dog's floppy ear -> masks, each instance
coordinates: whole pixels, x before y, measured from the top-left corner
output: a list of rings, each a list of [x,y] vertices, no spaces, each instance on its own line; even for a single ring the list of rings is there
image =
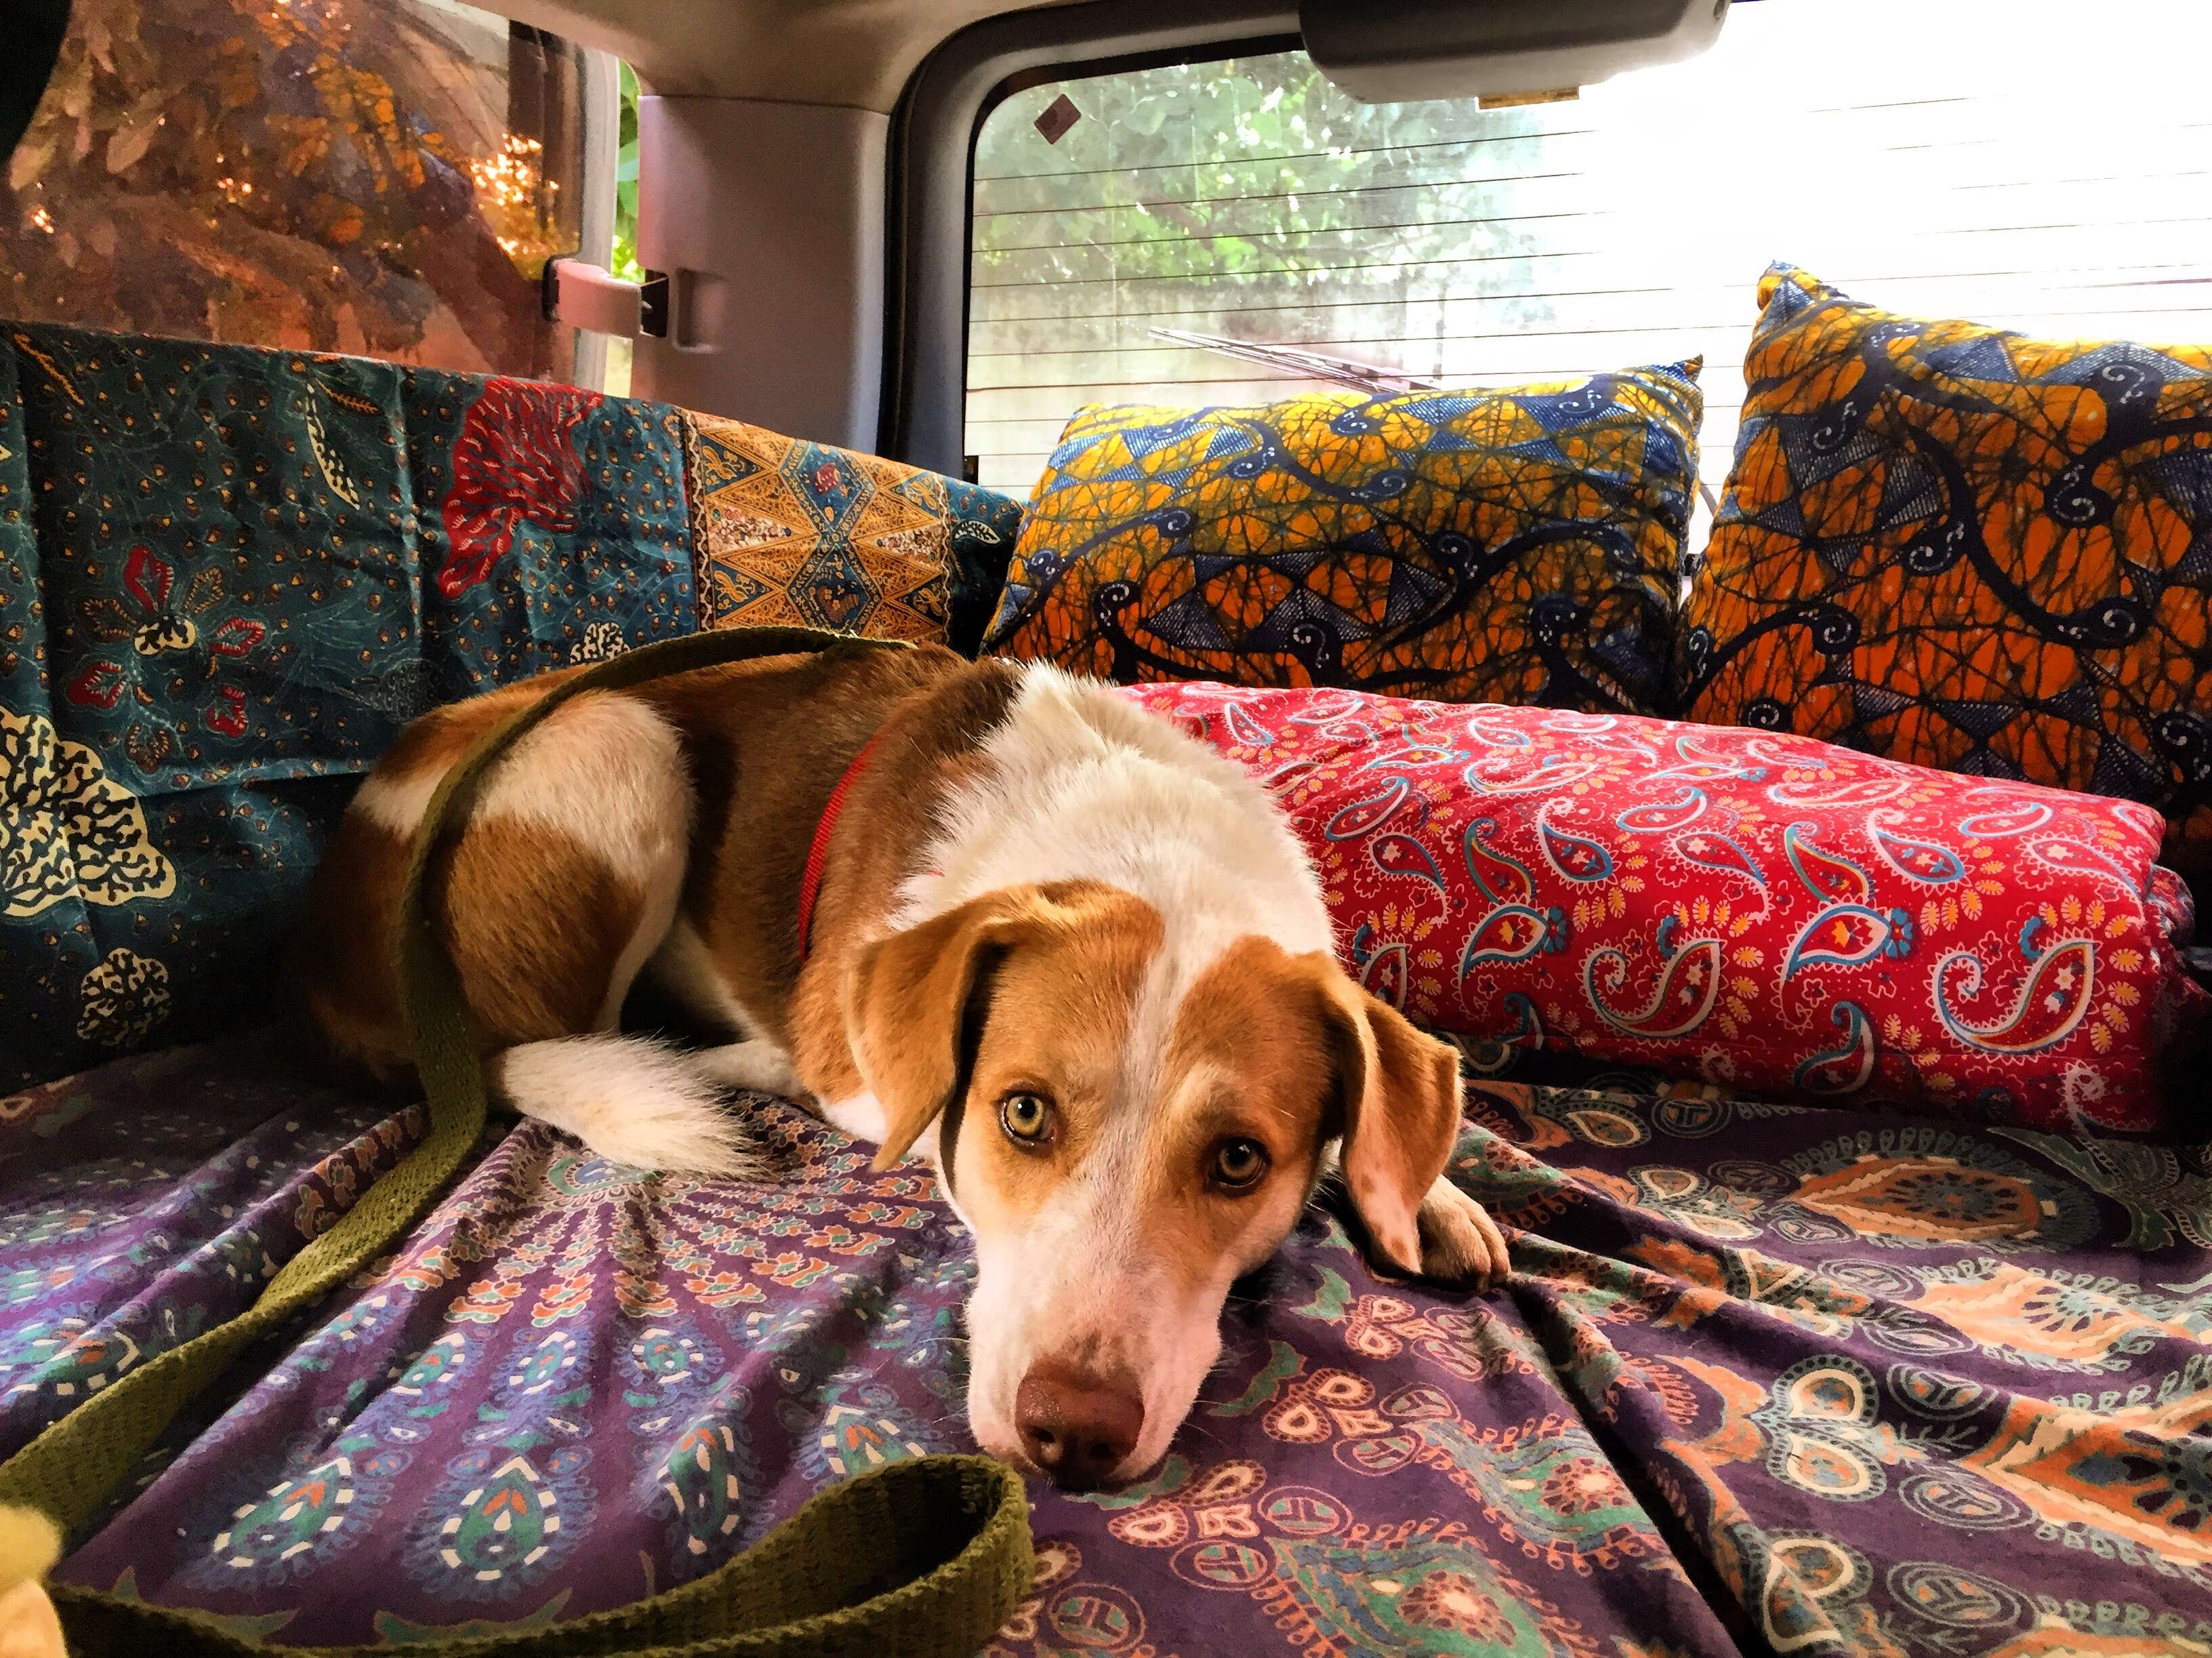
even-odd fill
[[[1022,936],[1046,923],[1052,911],[1040,887],[1024,887],[992,893],[870,944],[860,952],[843,986],[843,1012],[848,1039],[862,1078],[884,1107],[886,1131],[872,1166],[879,1171],[895,1165],[949,1103],[962,1079],[963,1040],[975,994],[986,985],[992,963]]]
[[[1336,1052],[1342,1096],[1341,1167],[1352,1203],[1381,1254],[1409,1275],[1421,1271],[1423,1258],[1418,1217],[1424,1199],[1449,1162],[1461,1125],[1462,1094],[1456,1050],[1419,1031],[1397,1011],[1356,986],[1331,964],[1321,975],[1324,1011]]]

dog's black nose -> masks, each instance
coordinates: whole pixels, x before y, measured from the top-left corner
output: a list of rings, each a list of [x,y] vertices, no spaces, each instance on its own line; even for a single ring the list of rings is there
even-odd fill
[[[1132,1384],[1041,1363],[1032,1368],[1017,1389],[1015,1422],[1028,1455],[1056,1486],[1071,1490],[1091,1490],[1103,1482],[1133,1452],[1143,1426],[1144,1409],[1141,1396]]]

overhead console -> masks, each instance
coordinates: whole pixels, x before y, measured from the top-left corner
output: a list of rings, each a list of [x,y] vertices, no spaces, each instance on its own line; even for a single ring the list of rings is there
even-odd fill
[[[1708,49],[1718,37],[1730,0],[1300,0],[1299,22],[1306,49],[1327,77],[1362,102],[1373,104],[1474,97],[1491,104],[1561,98],[1626,71],[1685,59]]]

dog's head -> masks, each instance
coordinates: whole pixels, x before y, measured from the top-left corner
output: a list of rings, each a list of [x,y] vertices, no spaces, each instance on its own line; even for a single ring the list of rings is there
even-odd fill
[[[979,1277],[969,1302],[971,1428],[985,1448],[1078,1488],[1130,1479],[1160,1460],[1220,1350],[1219,1318],[1232,1281],[1263,1263],[1291,1230],[1333,1149],[1375,1255],[1407,1273],[1421,1268],[1420,1204],[1448,1162],[1461,1116],[1455,1054],[1354,985],[1327,954],[1292,954],[1267,938],[1170,925],[1147,901],[1105,885],[1069,881],[993,892],[874,943],[859,957],[847,986],[846,1017],[854,1051],[889,1125],[878,1166],[894,1161],[933,1126],[941,1179],[975,1240]]]

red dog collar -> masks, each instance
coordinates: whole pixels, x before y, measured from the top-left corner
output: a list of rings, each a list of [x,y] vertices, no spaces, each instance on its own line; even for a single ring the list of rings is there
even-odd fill
[[[804,869],[799,901],[797,929],[799,961],[803,965],[810,954],[812,917],[832,834],[848,792],[870,763],[883,733],[879,731],[866,743],[849,765],[830,795],[814,832]]]

